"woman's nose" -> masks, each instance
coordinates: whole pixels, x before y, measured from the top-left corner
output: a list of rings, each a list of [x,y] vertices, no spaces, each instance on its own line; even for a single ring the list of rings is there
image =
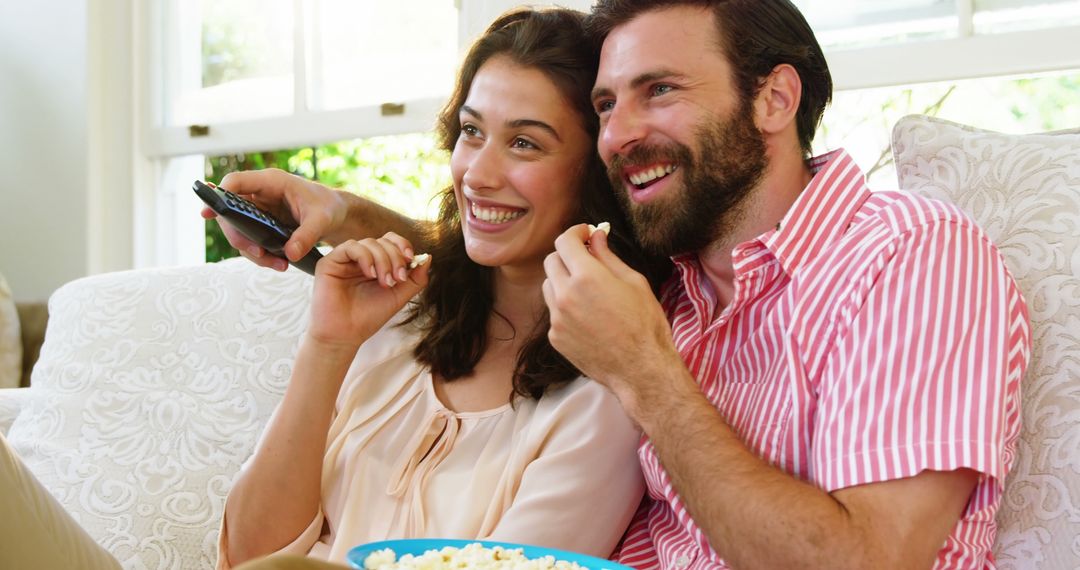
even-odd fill
[[[467,160],[466,169],[463,178],[465,185],[476,190],[488,188],[497,188],[502,177],[503,169],[499,155],[493,144],[487,143],[470,154]]]

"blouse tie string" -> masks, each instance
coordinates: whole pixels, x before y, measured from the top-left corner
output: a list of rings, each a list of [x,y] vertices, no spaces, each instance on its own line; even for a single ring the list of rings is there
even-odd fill
[[[386,493],[401,500],[409,493],[414,493],[408,524],[408,536],[422,536],[426,527],[423,495],[427,480],[434,468],[438,466],[454,447],[461,424],[455,414],[448,410],[441,408],[433,411],[425,421],[426,429],[419,429],[406,446],[391,473]]]

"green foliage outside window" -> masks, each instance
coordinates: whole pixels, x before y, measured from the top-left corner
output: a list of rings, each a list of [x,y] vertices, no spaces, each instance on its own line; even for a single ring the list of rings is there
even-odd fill
[[[838,93],[826,115],[815,142],[818,152],[845,146],[868,175],[872,187],[884,189],[896,186],[889,143],[891,128],[901,116],[912,113],[928,114],[990,130],[1018,133],[1078,128],[1080,120],[1080,73],[1072,73],[1013,79],[991,79],[897,87]],[[211,157],[206,162],[206,179],[217,183],[227,172],[274,167],[315,180],[332,187],[348,189],[415,218],[433,218],[438,211],[433,196],[450,184],[447,154],[438,149],[432,133],[344,141],[312,147]],[[215,221],[206,224],[207,261],[215,261],[237,255],[224,238]]]
[[[429,219],[437,214],[436,194],[450,184],[447,153],[438,148],[433,135],[429,133],[403,135],[344,141],[310,147],[209,157],[206,161],[206,180],[217,183],[230,172],[268,168],[278,168],[336,188],[342,188],[367,197],[414,218]],[[209,219],[206,223],[206,260],[210,262],[237,256],[238,252],[229,245],[216,222]]]

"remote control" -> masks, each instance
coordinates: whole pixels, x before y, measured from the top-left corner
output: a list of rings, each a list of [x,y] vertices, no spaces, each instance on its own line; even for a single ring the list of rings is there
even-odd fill
[[[243,235],[269,252],[286,259],[283,248],[295,228],[285,226],[249,201],[221,187],[213,187],[197,179],[193,185],[193,191],[216,213],[227,220]],[[323,257],[317,249],[312,248],[303,258],[290,264],[314,276],[316,263]]]

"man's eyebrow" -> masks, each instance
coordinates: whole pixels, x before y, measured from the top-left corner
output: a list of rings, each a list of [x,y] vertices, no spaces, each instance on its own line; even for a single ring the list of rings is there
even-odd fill
[[[685,75],[670,69],[662,68],[657,70],[643,73],[633,78],[630,83],[631,88],[636,89],[645,84],[664,79],[685,79]],[[604,97],[609,97],[613,95],[613,90],[606,87],[595,87],[591,93],[591,99],[594,100]]]
[[[549,124],[539,120],[533,119],[517,119],[506,122],[507,126],[511,128],[537,127],[548,132],[557,140],[562,143],[561,138],[556,130]],[[460,112],[468,114],[474,117],[478,120],[483,121],[483,115],[476,110],[466,105],[462,105]]]

